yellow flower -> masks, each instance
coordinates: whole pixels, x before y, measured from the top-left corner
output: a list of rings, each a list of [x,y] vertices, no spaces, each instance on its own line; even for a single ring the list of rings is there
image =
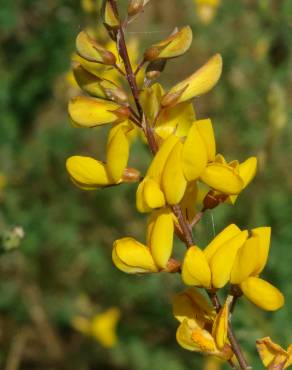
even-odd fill
[[[259,307],[269,311],[273,311],[282,307],[284,303],[284,298],[281,292],[276,288],[267,282],[259,278],[258,276],[264,268],[267,262],[269,251],[271,230],[270,227],[261,227],[251,230],[251,235],[239,250],[234,262],[230,277],[231,284],[239,285],[246,297]]]
[[[233,204],[236,200],[239,193],[251,182],[255,175],[257,166],[257,160],[254,156],[249,158],[241,164],[236,160],[229,163],[227,163],[224,157],[219,153],[215,158],[214,162],[209,163],[201,174],[200,176],[200,180],[209,186],[209,187],[218,192],[229,196],[229,201]]]
[[[175,296],[173,300],[173,313],[176,318],[180,322],[180,326],[178,327],[176,337],[179,344],[184,348],[191,351],[200,352],[204,354],[213,355],[227,360],[231,358],[233,354],[227,340],[227,334],[229,310],[229,304],[227,301],[217,315],[202,295],[194,288],[190,288]]]
[[[120,310],[115,307],[109,309],[90,318],[79,316],[73,317],[72,324],[74,328],[83,334],[91,337],[98,341],[100,344],[106,348],[110,348],[115,346],[117,342],[116,326],[120,317]]]
[[[182,269],[182,279],[186,285],[199,286],[207,289],[216,288],[221,288],[228,283],[233,265],[235,260],[238,249],[244,244],[248,236],[247,230],[241,231],[236,225],[231,224],[218,234],[203,251],[197,246],[193,246],[188,249],[184,258]]]
[[[287,368],[292,365],[292,345],[290,345],[286,351],[280,346],[272,341],[270,337],[266,337],[260,340],[257,340],[256,344],[258,352],[265,367],[269,370],[282,370]]]
[[[157,153],[153,159],[144,179],[139,185],[137,191],[136,197],[136,201],[137,209],[141,212],[148,212],[155,208],[163,207],[166,203],[165,196],[162,189],[162,180],[165,166],[168,158],[176,144],[180,141],[175,135],[170,135],[163,143]]]
[[[145,61],[152,61],[158,59],[164,59],[173,58],[181,55],[185,53],[189,48],[191,44],[192,40],[192,31],[190,27],[186,26],[180,30],[176,29],[170,36],[156,44],[155,44],[150,47],[145,51],[144,56]]]
[[[114,263],[117,268],[124,272],[132,274],[139,273],[146,273],[157,272],[166,268],[172,253],[173,245],[174,221],[171,211],[166,209],[162,209],[153,213],[148,222],[147,235],[147,247],[134,239],[129,237],[123,238],[115,241],[113,248],[112,257]]]
[[[137,190],[137,196],[136,201],[139,212],[148,212],[155,208],[163,207],[166,204],[173,205],[179,203],[183,198],[187,188],[188,182],[198,179],[207,164],[207,162],[215,157],[215,140],[212,125],[210,120],[206,119],[193,122],[190,128],[186,139],[180,138],[177,135],[171,134],[166,138],[160,147],[151,164],[144,179],[140,184]]]
[[[193,74],[170,89],[164,96],[161,102],[162,106],[168,106],[175,105],[182,102],[189,100],[195,97],[206,93],[212,89],[218,81],[221,75],[222,69],[222,58],[220,54],[215,54],[209,61]]]
[[[132,170],[134,177],[130,179],[128,175],[129,169],[126,169],[129,155],[129,146],[130,148],[128,134],[131,130],[131,125],[125,122],[113,127],[110,131],[107,144],[107,159],[106,164],[91,157],[79,156],[73,156],[67,159],[66,166],[68,172],[73,182],[78,186],[85,190],[91,190],[115,184],[137,180],[139,175],[136,170]]]
[[[159,83],[155,83],[150,87],[145,89],[141,92],[140,99],[148,121],[153,127],[153,129],[158,136],[164,140],[170,135],[175,133],[176,136],[181,137],[186,136],[192,123],[195,121],[195,114],[193,104],[189,102],[182,103],[171,107],[160,107],[161,99],[165,92],[161,85]],[[155,125],[152,123],[155,122]]]
[[[195,5],[198,16],[201,22],[205,24],[209,24],[214,18],[217,12],[217,8],[219,7],[221,0],[194,0]]]
[[[106,124],[113,123],[117,123],[125,120],[129,117],[130,113],[129,108],[120,105],[112,101],[96,98],[84,96],[78,96],[71,99],[69,102],[68,108],[69,114],[73,124],[78,127],[85,127],[90,128]]]

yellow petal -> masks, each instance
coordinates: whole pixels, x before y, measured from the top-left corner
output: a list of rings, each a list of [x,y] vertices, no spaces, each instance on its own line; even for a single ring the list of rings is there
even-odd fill
[[[183,348],[190,351],[200,352],[201,350],[200,346],[195,342],[194,342],[192,338],[192,334],[195,329],[197,329],[197,327],[196,323],[192,320],[185,319],[180,325],[177,330],[176,334],[176,338],[179,345]]]
[[[222,71],[222,58],[220,54],[215,54],[209,61],[193,74],[186,79],[176,85],[163,97],[162,104],[163,106],[167,102],[172,95],[178,94],[178,98],[175,100],[175,104],[189,100],[195,97],[206,93],[213,88],[219,79]]]
[[[118,308],[113,307],[101,313],[96,315],[93,319],[91,325],[91,335],[102,345],[106,348],[111,348],[116,345],[118,338],[117,339],[116,328],[117,324],[120,317],[120,312]]]
[[[288,355],[288,353],[280,346],[272,341],[270,337],[266,337],[264,338],[256,341],[256,346],[262,361],[265,367],[268,368],[273,362],[277,356],[283,356],[285,357],[287,361]]]
[[[232,167],[223,164],[217,163],[212,163],[208,165],[200,176],[201,181],[203,182],[213,189],[223,193],[232,195],[233,194],[239,194],[242,190],[244,185],[243,181],[239,175],[235,171]]]
[[[95,62],[107,64],[111,65],[115,64],[116,60],[115,56],[109,51],[92,39],[89,36],[85,31],[81,31],[78,35],[76,39],[76,48],[79,55],[87,60],[91,62]]]
[[[66,162],[66,168],[70,176],[74,181],[75,184],[81,187],[96,188],[106,186],[112,183],[111,179],[109,178],[105,168],[104,164],[90,157],[78,156],[73,156],[68,158]]]
[[[185,319],[178,328],[176,335],[176,339],[180,346],[188,350],[197,352],[201,352],[205,354],[218,355],[219,353],[214,340],[211,334],[207,331],[198,326],[195,320]]]
[[[230,224],[219,233],[208,245],[204,250],[204,253],[208,262],[209,262],[214,255],[221,246],[222,245],[240,233],[242,231],[234,224]]]
[[[173,314],[178,321],[183,322],[184,319],[196,319],[199,325],[203,325],[207,322],[213,321],[214,315],[214,310],[212,306],[208,302],[206,298],[195,288],[188,288],[182,292],[175,295],[172,301],[173,309]]]
[[[196,125],[199,132],[204,142],[207,153],[208,161],[214,161],[216,153],[216,145],[213,127],[212,122],[210,119],[202,119],[204,120],[200,120],[196,121]]]
[[[181,162],[182,156],[182,152],[183,146],[181,142],[178,142],[175,146],[171,152],[168,157],[163,171],[162,180],[162,188],[166,199],[168,204],[173,205],[179,203],[183,197],[186,189],[187,183],[183,171]]]
[[[154,83],[151,87],[144,89],[143,90],[140,95],[140,101],[143,108],[143,110],[147,118],[152,122],[153,122],[159,111],[160,107],[160,102],[162,97],[164,93],[163,87],[158,83]]]
[[[117,114],[113,113],[121,107],[119,105],[113,102],[100,99],[82,96],[78,96],[70,100],[68,108],[70,116],[72,120],[77,126],[86,127],[94,127],[99,125],[103,125],[108,123],[112,123],[118,120]]]
[[[144,273],[157,272],[158,270],[155,264],[151,254],[149,248],[132,238],[127,237],[115,241],[113,248],[112,257],[114,263],[117,268],[124,272],[132,274],[135,273]]]
[[[183,262],[182,271],[182,278],[183,282],[187,285],[200,286],[207,288],[211,288],[211,271],[205,256],[199,247],[195,246],[191,246],[187,251]]]
[[[102,16],[105,24],[110,27],[113,28],[114,28],[118,27],[120,22],[119,21],[113,8],[111,3],[109,1],[105,1],[103,4],[102,12]]]
[[[256,173],[257,167],[257,158],[255,157],[251,157],[242,163],[238,166],[239,175],[243,181],[244,184],[243,189],[247,187],[247,186],[253,179]],[[231,204],[235,204],[236,201],[238,196],[236,195],[231,195],[228,200]]]
[[[255,157],[251,157],[246,160],[239,165],[239,174],[242,179],[244,184],[244,188],[252,181],[256,173],[257,167],[257,158]]]
[[[174,33],[165,40],[162,42],[164,46],[159,54],[159,58],[171,58],[179,56],[183,54],[190,48],[192,41],[192,30],[189,26],[185,26],[180,30]],[[155,45],[161,46],[161,42]]]
[[[183,171],[186,178],[189,181],[197,180],[204,170],[207,164],[208,158],[207,148],[195,122],[191,127],[188,133],[186,140],[183,145],[182,155],[182,159]]]
[[[259,278],[254,277],[250,277],[240,284],[240,287],[247,298],[251,301],[256,305],[261,308],[268,311],[274,311],[280,309],[284,304],[284,297],[282,293],[275,287],[266,281]]]
[[[111,178],[113,182],[118,182],[121,178],[124,171],[127,165],[129,156],[129,142],[127,137],[122,126],[121,125],[118,129],[114,128],[115,131],[113,135],[109,137],[107,145],[107,160],[106,169],[110,178]]]
[[[166,209],[161,211],[157,211],[155,215],[154,214],[155,219],[152,228],[150,239],[150,250],[156,265],[162,269],[166,268],[168,261],[171,256],[173,247],[173,242],[174,224],[172,212]]]
[[[210,262],[210,266],[212,275],[212,283],[213,287],[217,288],[221,288],[229,281],[231,272],[236,255],[239,249],[245,242],[248,236],[248,232],[246,230],[241,232],[237,235],[220,246],[216,252],[213,256]]]
[[[261,273],[265,266],[266,265],[269,253],[270,242],[271,236],[271,228],[269,227],[260,227],[258,228],[252,229],[251,234],[254,236],[258,236],[259,238],[259,258],[258,263],[253,272],[253,275],[257,275]]]
[[[145,179],[138,185],[138,186],[136,194],[136,207],[138,211],[142,213],[146,213],[151,211],[151,208],[146,204],[144,195]]]
[[[144,181],[144,187],[143,192],[144,202],[146,206],[147,209],[153,209],[163,207],[165,204],[165,199],[164,195],[156,181],[155,181],[150,178],[146,177]]]
[[[161,184],[161,179],[164,168],[169,155],[174,147],[178,142],[179,138],[174,135],[170,135],[162,144],[152,161],[147,172],[147,176],[148,176],[153,179],[159,184]]]
[[[231,276],[230,280],[231,284],[239,284],[253,274],[256,268],[259,263],[260,257],[260,238],[257,236],[251,236],[239,250],[236,256],[233,267],[231,272]]]
[[[215,340],[217,346],[220,350],[223,349],[227,341],[228,324],[229,316],[229,303],[227,300],[222,308],[221,308],[214,321],[212,329],[212,335]]]
[[[166,139],[170,134],[175,133],[179,137],[186,136],[192,123],[194,122],[195,118],[195,114],[193,106],[190,102],[186,102],[180,104],[173,107],[167,107],[162,110],[157,121],[155,125],[155,131],[161,138]]]
[[[196,214],[196,205],[198,198],[198,188],[197,183],[198,182],[194,181],[193,182],[189,182],[187,186],[186,191],[182,200],[180,204],[181,204],[181,208],[183,212],[184,216],[187,221],[192,221]]]

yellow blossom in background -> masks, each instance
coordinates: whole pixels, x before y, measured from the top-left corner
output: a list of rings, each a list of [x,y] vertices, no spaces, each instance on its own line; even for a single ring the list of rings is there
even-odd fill
[[[280,346],[272,341],[270,337],[266,337],[262,339],[256,341],[257,350],[266,369],[271,370],[282,370],[287,368],[292,365],[292,344],[288,346],[288,350],[285,350]]]
[[[212,22],[215,16],[216,16],[217,10],[221,2],[221,0],[193,0],[196,8],[196,12],[201,23],[206,24],[206,25]]]
[[[175,296],[173,300],[173,314],[180,323],[180,326],[178,327],[176,337],[179,344],[184,348],[188,350],[216,356],[226,360],[230,359],[233,355],[232,351],[227,340],[227,333],[229,310],[229,305],[227,301],[217,315],[202,294],[194,288],[190,288]]]
[[[111,348],[115,346],[118,340],[116,331],[116,327],[120,317],[120,311],[117,307],[113,307],[90,318],[88,318],[81,316],[77,316],[72,319],[72,326],[78,331],[87,336],[91,337],[100,343],[103,347],[107,348]]]

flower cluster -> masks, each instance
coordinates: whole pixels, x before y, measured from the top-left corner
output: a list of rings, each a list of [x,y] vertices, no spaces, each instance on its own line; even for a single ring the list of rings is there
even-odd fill
[[[257,167],[257,157],[250,157],[242,162],[236,160],[228,161],[217,150],[213,124],[209,118],[197,120],[192,99],[210,91],[219,80],[222,70],[222,57],[217,53],[190,76],[166,89],[155,81],[163,71],[167,62],[187,52],[192,42],[192,31],[188,26],[177,29],[167,38],[150,46],[144,53],[139,64],[131,58],[125,39],[124,28],[146,7],[148,0],[132,0],[129,4],[127,17],[122,23],[115,0],[104,0],[102,10],[104,25],[117,51],[104,47],[82,30],[76,38],[77,60],[72,67],[76,81],[85,94],[70,99],[68,110],[74,127],[92,128],[103,125],[110,125],[105,161],[79,155],[70,157],[65,165],[73,183],[82,189],[89,190],[131,182],[137,182],[136,202],[137,210],[142,213],[149,213],[145,244],[131,237],[120,238],[114,242],[112,256],[115,266],[122,271],[132,274],[151,273],[179,273],[184,284],[191,287],[174,297],[173,303],[174,315],[180,323],[177,333],[177,341],[183,348],[217,356],[230,362],[232,366],[234,353],[243,370],[247,365],[238,349],[238,344],[230,326],[230,313],[239,297],[244,294],[251,302],[266,310],[271,311],[279,309],[284,303],[283,295],[278,289],[259,277],[267,262],[269,251],[271,231],[269,227],[257,227],[248,232],[231,223],[222,231],[202,250],[193,239],[192,230],[207,211],[224,203],[235,204],[237,198],[255,176]],[[146,173],[141,176],[140,171],[128,166],[132,142],[138,137],[148,145],[153,157]],[[173,248],[175,233],[185,244],[187,249],[182,262],[173,258]],[[231,288],[224,304],[219,301],[217,292],[228,284]],[[200,288],[207,291],[213,305],[199,292]],[[110,78],[112,72],[120,77]]]

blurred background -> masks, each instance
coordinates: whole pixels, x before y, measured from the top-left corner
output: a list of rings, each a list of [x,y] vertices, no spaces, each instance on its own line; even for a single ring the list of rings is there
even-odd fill
[[[221,364],[184,350],[177,345],[175,339],[176,322],[171,314],[171,296],[183,288],[175,275],[129,276],[116,270],[111,261],[112,241],[129,234],[143,241],[146,218],[136,212],[134,204],[135,185],[123,186],[92,192],[85,192],[74,187],[67,177],[64,164],[67,157],[76,154],[103,156],[106,129],[83,130],[74,128],[70,125],[66,110],[67,100],[78,93],[69,72],[76,34],[85,27],[98,32],[98,0],[0,0],[0,7],[0,228],[2,253],[0,257],[0,368],[6,370],[163,370],[220,369]],[[196,235],[202,246],[231,221],[242,227],[272,226],[272,250],[264,276],[280,288],[286,296],[286,306],[275,314],[262,312],[243,298],[236,311],[234,321],[238,337],[255,369],[260,367],[255,348],[255,339],[268,335],[284,346],[292,342],[292,269],[292,173],[291,169],[292,129],[291,123],[292,79],[292,0],[229,0],[215,1],[171,0],[153,1],[147,7],[145,13],[132,24],[127,33],[128,40],[134,40],[141,55],[145,47],[167,36],[175,27],[190,24],[194,32],[194,41],[191,49],[184,57],[169,62],[161,81],[168,87],[196,69],[216,52],[221,52],[224,62],[223,76],[215,89],[195,102],[198,118],[211,117],[214,123],[219,149],[230,159],[257,155],[260,163],[257,177],[240,197],[234,207],[225,205],[206,215],[197,228]],[[134,165],[144,169],[150,158],[142,143],[134,143]],[[127,2],[120,0],[121,7]]]

